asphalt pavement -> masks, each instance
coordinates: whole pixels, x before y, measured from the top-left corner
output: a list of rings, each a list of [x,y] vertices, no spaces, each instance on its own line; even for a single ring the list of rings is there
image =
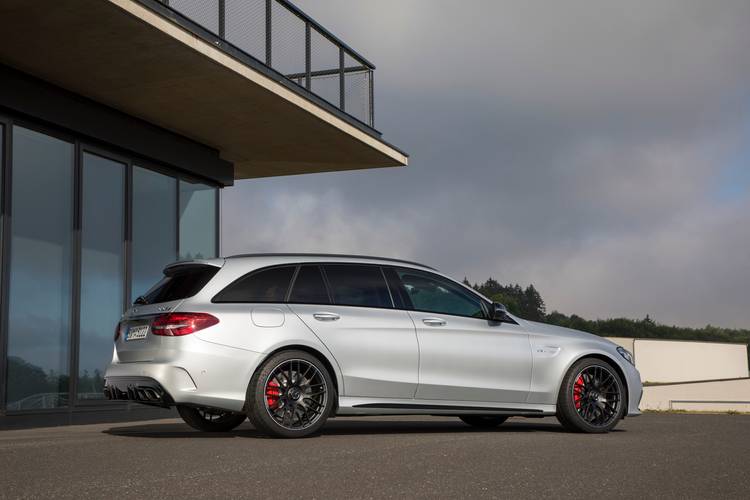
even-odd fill
[[[330,420],[319,436],[298,440],[281,440],[262,437],[247,422],[232,433],[213,434],[194,431],[178,420],[169,420],[0,431],[0,498],[242,498],[495,498],[560,497],[733,498],[748,498],[750,490],[750,415],[647,414],[621,422],[616,431],[606,435],[583,435],[564,432],[554,419],[512,419],[493,431],[472,429],[453,417],[390,417],[338,418]]]

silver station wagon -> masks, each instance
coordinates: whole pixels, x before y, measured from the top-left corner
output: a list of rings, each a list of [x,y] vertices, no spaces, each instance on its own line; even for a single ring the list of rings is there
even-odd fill
[[[187,424],[202,431],[230,431],[248,418],[259,431],[278,437],[303,437],[319,431],[329,416],[401,414],[453,415],[472,426],[493,428],[511,416],[538,417],[555,415],[567,429],[580,432],[608,432],[624,417],[637,415],[642,386],[630,352],[603,338],[577,331],[527,321],[509,314],[502,306],[427,266],[401,260],[361,256],[294,254],[255,254],[208,260],[178,262],[165,267],[163,279],[135,301],[116,327],[114,357],[105,374],[105,396],[165,407],[175,406]]]

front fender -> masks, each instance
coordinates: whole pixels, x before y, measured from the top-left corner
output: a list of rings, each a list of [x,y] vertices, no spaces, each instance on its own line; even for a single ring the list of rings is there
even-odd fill
[[[615,345],[610,346],[597,339],[553,338],[549,336],[531,334],[531,341],[533,365],[531,386],[527,402],[542,404],[556,404],[563,379],[573,365],[578,361],[586,357],[598,357],[604,359],[615,367],[619,371],[624,384],[628,400],[628,415],[637,415],[642,389],[639,372],[618,354]],[[558,353],[551,353],[554,348],[559,348]]]

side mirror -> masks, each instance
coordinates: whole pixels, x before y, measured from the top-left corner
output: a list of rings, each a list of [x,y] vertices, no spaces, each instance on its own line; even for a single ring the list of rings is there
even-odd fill
[[[508,321],[509,319],[506,307],[502,304],[495,302],[490,305],[490,320],[499,322]]]

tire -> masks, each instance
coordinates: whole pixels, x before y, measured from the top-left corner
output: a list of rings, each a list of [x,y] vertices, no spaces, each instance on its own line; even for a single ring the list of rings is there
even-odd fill
[[[206,432],[227,432],[232,430],[241,424],[246,420],[246,415],[241,413],[227,412],[223,412],[206,408],[199,408],[181,405],[177,405],[177,411],[182,418],[187,424],[195,429]]]
[[[263,363],[253,376],[248,388],[246,406],[248,417],[257,430],[270,436],[284,438],[298,438],[310,436],[320,430],[333,410],[337,396],[331,376],[323,363],[316,357],[304,351],[290,350],[280,352],[272,356]]]
[[[460,420],[469,425],[474,427],[485,428],[493,428],[498,426],[505,422],[509,418],[506,416],[493,416],[471,415],[466,415],[464,416],[459,416]]]
[[[624,416],[627,405],[627,396],[624,384],[616,369],[609,363],[600,359],[590,358],[584,358],[573,365],[564,377],[558,396],[556,416],[564,428],[572,432],[595,433],[605,433],[611,431]]]

